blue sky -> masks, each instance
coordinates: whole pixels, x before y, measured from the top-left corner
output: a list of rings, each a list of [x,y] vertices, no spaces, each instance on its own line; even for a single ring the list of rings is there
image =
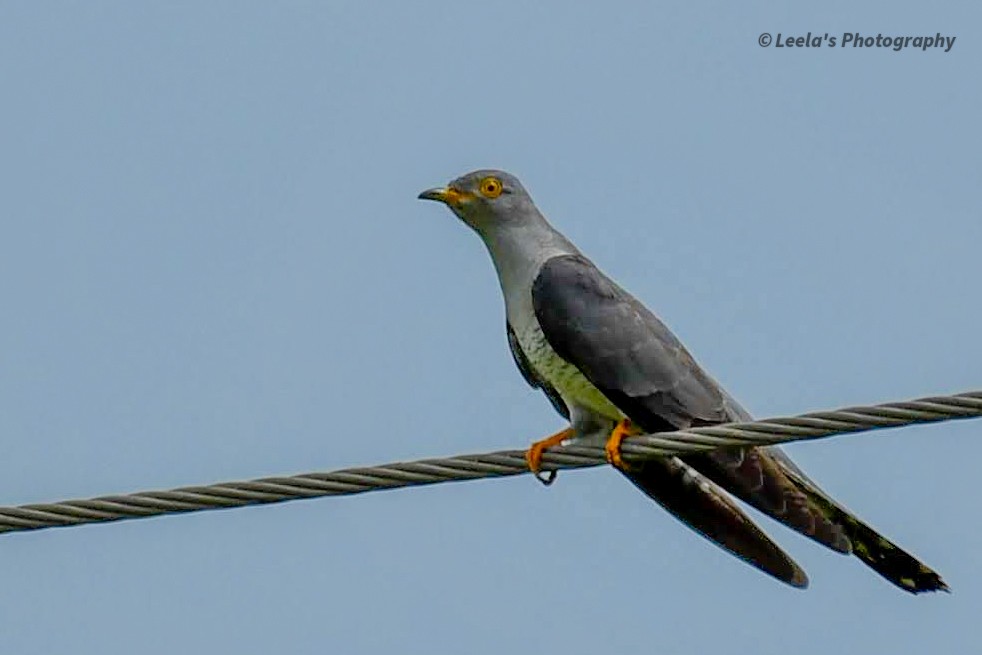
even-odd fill
[[[544,399],[526,387],[508,358],[497,282],[482,244],[443,208],[414,200],[417,193],[476,167],[501,167],[519,175],[553,223],[670,324],[705,366],[756,415],[777,415],[980,388],[979,204],[979,9],[976,5],[713,3],[570,4],[395,2],[4,3],[0,10],[0,299],[0,504],[19,504],[521,446],[562,426]],[[976,624],[982,595],[976,474],[982,424],[966,421],[792,446],[796,460],[846,505],[944,574],[954,593],[914,598],[885,583],[854,559],[835,555],[763,517],[760,523],[809,571],[808,591],[787,589],[699,539],[608,469],[568,473],[548,490],[526,477],[0,537],[0,629],[10,653],[335,652],[661,652],[965,652],[982,647]],[[957,36],[952,51],[761,48],[759,34],[803,35],[809,32]]]

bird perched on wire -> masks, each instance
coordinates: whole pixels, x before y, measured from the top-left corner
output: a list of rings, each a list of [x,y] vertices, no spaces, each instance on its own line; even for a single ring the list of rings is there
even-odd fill
[[[630,463],[623,462],[619,447],[624,436],[749,420],[751,416],[702,369],[672,332],[645,306],[601,272],[569,240],[549,224],[516,177],[502,171],[482,170],[462,175],[447,186],[423,191],[418,198],[443,202],[483,239],[495,266],[505,302],[507,339],[516,364],[529,384],[543,391],[557,411],[569,421],[569,427],[532,445],[527,452],[528,467],[539,476],[543,449],[570,441],[601,441],[609,461],[642,491],[696,531],[738,557],[787,584],[807,587],[807,574],[740,509],[730,494],[835,551],[853,554],[892,583],[911,593],[948,589],[939,575],[834,502],[777,447],[744,447]]]

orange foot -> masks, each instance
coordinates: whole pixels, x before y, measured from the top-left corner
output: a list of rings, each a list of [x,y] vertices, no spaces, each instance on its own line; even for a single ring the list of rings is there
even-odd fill
[[[623,461],[621,454],[621,443],[625,437],[641,433],[631,424],[630,419],[623,419],[617,423],[612,431],[605,445],[605,452],[607,461],[614,467],[622,470],[626,470],[626,466]]]
[[[565,440],[575,436],[575,431],[571,426],[546,438],[533,443],[526,452],[526,460],[529,468],[540,482],[546,485],[551,484],[555,479],[557,471],[552,471],[548,472],[545,477],[539,475],[541,468],[541,463],[544,450],[551,447],[559,445]]]

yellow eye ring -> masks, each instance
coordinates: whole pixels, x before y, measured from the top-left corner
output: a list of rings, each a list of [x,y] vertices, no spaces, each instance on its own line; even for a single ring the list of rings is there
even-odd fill
[[[485,197],[490,199],[497,198],[502,192],[503,186],[500,180],[495,177],[487,177],[482,179],[479,185],[479,192]]]

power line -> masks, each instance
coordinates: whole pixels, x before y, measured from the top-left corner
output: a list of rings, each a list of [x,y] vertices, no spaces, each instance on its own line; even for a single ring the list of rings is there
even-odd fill
[[[388,464],[384,465],[182,488],[12,507],[0,507],[0,533],[42,529],[279,502],[315,497],[349,495],[372,491],[438,483],[518,475],[528,472],[523,449]],[[684,454],[732,446],[760,446],[910,425],[982,416],[982,390],[871,406],[850,407],[837,410],[631,437],[624,441],[622,451],[625,461]],[[606,462],[602,447],[574,445],[546,450],[542,470],[551,471],[597,466]]]

